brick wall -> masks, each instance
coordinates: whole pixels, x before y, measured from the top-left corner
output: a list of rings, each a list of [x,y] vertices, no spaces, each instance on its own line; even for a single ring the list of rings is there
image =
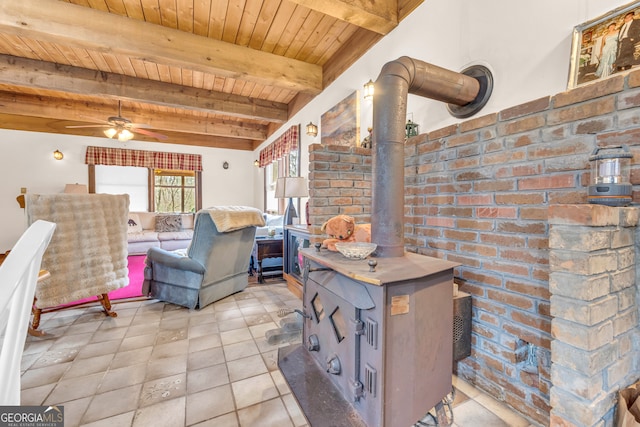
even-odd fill
[[[634,136],[640,134],[640,89],[640,72],[617,77],[541,99],[415,137],[406,144],[405,190],[406,200],[406,242],[408,250],[461,263],[455,274],[461,290],[472,294],[474,307],[472,356],[457,365],[458,374],[541,423],[549,424],[551,376],[551,322],[549,286],[548,219],[549,205],[586,203],[589,180],[589,156],[596,146],[626,143],[638,154]],[[523,370],[529,342],[535,346],[538,368],[534,374]],[[631,182],[640,183],[640,169],[635,168]]]
[[[586,204],[589,179],[589,156],[596,146],[628,144],[634,154],[631,182],[640,185],[640,138],[640,70],[562,93],[540,99],[411,138],[405,145],[405,244],[406,250],[461,263],[454,273],[460,289],[473,295],[472,355],[456,364],[456,373],[539,423],[559,425],[558,418],[551,419],[551,358],[552,324],[549,284],[549,206],[561,204]],[[310,208],[313,233],[321,240],[320,223],[335,214],[353,212],[360,222],[368,222],[370,213],[370,153],[364,149],[315,145],[310,148]],[[359,188],[365,189],[350,201],[343,196]],[[634,188],[633,201],[640,201],[640,193]],[[531,369],[530,361],[535,359],[535,369]]]
[[[320,241],[324,238],[321,227],[324,222],[335,215],[342,214],[353,216],[357,223],[370,223],[371,201],[371,150],[359,147],[333,146],[314,144],[309,147],[310,164],[309,169],[309,219],[311,224],[310,231],[313,242]]]

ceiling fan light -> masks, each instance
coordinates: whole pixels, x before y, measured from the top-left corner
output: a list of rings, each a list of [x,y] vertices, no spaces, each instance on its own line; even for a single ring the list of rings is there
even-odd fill
[[[134,134],[126,129],[122,129],[118,135],[118,140],[122,142],[125,142],[131,140],[134,136]]]
[[[105,130],[104,129],[104,133],[108,138],[112,138],[116,135],[117,131],[115,128],[109,128]]]

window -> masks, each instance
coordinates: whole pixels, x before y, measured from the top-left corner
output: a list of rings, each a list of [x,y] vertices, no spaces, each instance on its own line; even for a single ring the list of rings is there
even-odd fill
[[[95,167],[90,166],[90,171],[94,170],[95,193],[114,194],[129,194],[130,198],[129,211],[147,211],[149,207],[149,196],[148,169],[140,167],[118,166],[95,165]]]
[[[299,162],[300,148],[297,149],[289,153],[289,154],[286,158],[288,165],[289,172],[288,176],[299,176]]]
[[[88,165],[90,193],[102,192],[119,194],[126,193],[130,195],[129,211],[138,210],[162,212],[194,212],[202,208],[202,163],[200,155],[180,153],[175,153],[88,146],[84,161]]]
[[[275,191],[277,178],[287,176],[299,176],[299,148],[265,166],[265,211],[276,214],[284,212],[288,200],[280,199],[275,199]],[[297,210],[299,211],[300,207],[298,202]]]
[[[265,211],[274,214],[278,214],[279,210],[279,199],[275,199],[275,191],[276,183],[278,176],[278,161],[271,163],[265,167],[265,191],[266,195],[265,202]]]
[[[192,171],[164,170],[160,169],[153,169],[153,200],[154,212],[196,212],[198,209],[197,185],[196,172]]]
[[[259,165],[265,168],[264,173],[264,210],[268,212],[280,212],[284,211],[285,201],[281,200],[275,199],[275,184],[278,177],[299,176],[299,163],[300,151],[299,142],[300,124],[292,126],[273,142],[261,150],[259,154]]]

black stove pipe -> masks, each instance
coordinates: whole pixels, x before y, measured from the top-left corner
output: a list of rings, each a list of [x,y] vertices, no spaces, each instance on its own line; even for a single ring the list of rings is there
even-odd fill
[[[408,92],[414,94],[455,105],[462,106],[482,103],[476,111],[482,108],[488,99],[487,88],[482,79],[444,69],[409,57],[401,57],[384,65],[375,83],[373,107],[373,143],[372,188],[371,241],[377,244],[376,257],[399,257],[404,255],[404,159],[405,125]]]

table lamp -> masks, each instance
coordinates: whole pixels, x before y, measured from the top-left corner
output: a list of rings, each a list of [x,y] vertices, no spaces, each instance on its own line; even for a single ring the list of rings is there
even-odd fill
[[[66,184],[65,186],[64,193],[73,194],[87,194],[88,190],[87,185],[81,184],[75,183],[77,184]]]
[[[289,198],[289,202],[285,211],[284,222],[284,226],[293,224],[293,218],[299,218],[292,200],[293,198],[308,197],[308,191],[306,178],[302,177],[282,177],[277,179],[275,193],[275,198]]]

